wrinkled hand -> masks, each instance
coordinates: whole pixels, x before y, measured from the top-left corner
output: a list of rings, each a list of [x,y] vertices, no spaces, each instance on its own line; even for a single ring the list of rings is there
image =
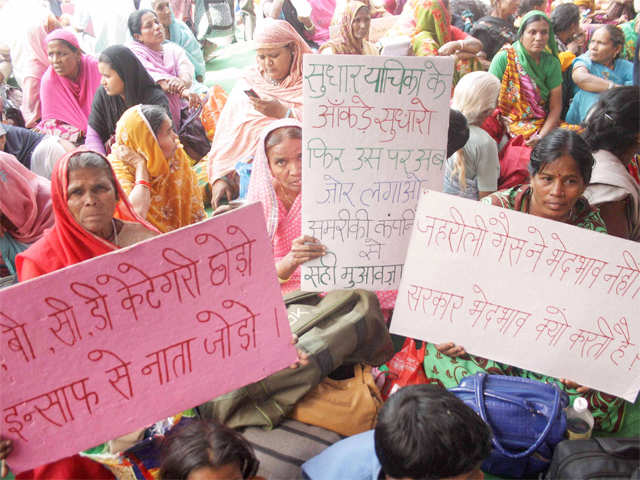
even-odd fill
[[[441,56],[449,56],[454,54],[460,50],[460,42],[458,41],[450,41],[441,46],[438,50],[438,55]]]
[[[586,41],[586,36],[584,32],[581,32],[574,37],[571,42],[567,43],[567,50],[571,52],[577,56],[584,46]]]
[[[237,188],[235,189],[225,181],[221,179],[216,179],[212,185],[211,190],[212,195],[211,202],[211,207],[215,210],[223,204],[226,198],[226,202],[233,200],[237,196],[236,192]],[[228,180],[232,181],[236,181],[233,177]]]
[[[228,204],[223,204],[219,206],[213,211],[212,216],[215,216],[223,214],[233,210],[235,207],[230,204],[226,203]]]
[[[436,349],[441,353],[450,357],[454,357],[463,356],[467,354],[466,350],[461,346],[459,346],[452,342],[442,343],[443,344],[436,345]]]
[[[271,100],[260,98],[248,97],[254,109],[259,112],[266,116],[278,119],[284,118],[286,114],[288,109],[281,103],[276,99],[271,99]]]
[[[533,134],[525,143],[525,145],[532,148],[540,141],[542,137],[537,133],[535,134]]]
[[[116,158],[122,162],[126,165],[130,166],[137,170],[137,169],[141,168],[147,169],[147,160],[145,156],[133,150],[127,146],[118,144],[114,144],[112,148],[112,152],[116,157]]]
[[[459,60],[468,60],[475,59],[477,58],[477,54],[472,53],[463,51],[459,51],[454,54],[455,58]],[[489,64],[490,66],[490,61]]]
[[[583,394],[588,392],[591,390],[589,387],[583,386],[571,380],[566,379],[561,377],[560,381],[564,384],[563,385],[569,389],[575,390],[578,393]]]
[[[307,235],[303,235],[293,240],[291,249],[284,258],[290,266],[292,271],[304,263],[323,256],[326,254],[326,247],[315,238]]]
[[[202,99],[198,94],[185,89],[182,93],[183,98],[185,98],[189,103],[189,108],[194,109],[198,108],[199,107],[203,104],[203,100]]]
[[[184,83],[181,79],[177,78],[168,79],[160,80],[157,83],[161,86],[162,90],[169,94],[176,94],[181,95],[185,89]]]
[[[9,455],[13,449],[13,444],[11,440],[7,439],[2,439],[0,442],[0,478],[4,478],[9,474],[9,469],[6,463],[6,459]]]

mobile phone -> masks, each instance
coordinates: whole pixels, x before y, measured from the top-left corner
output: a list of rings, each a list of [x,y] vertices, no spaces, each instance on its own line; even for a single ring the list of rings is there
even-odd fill
[[[248,96],[256,99],[260,99],[260,98],[256,92],[252,89],[248,89],[250,90],[245,90],[244,93]]]

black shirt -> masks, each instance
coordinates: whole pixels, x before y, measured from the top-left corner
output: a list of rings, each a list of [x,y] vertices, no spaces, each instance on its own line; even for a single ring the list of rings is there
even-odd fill
[[[14,155],[26,168],[30,168],[32,153],[36,146],[41,142],[45,135],[25,128],[2,124],[2,127],[7,131],[6,138],[7,138],[4,150],[7,153]]]

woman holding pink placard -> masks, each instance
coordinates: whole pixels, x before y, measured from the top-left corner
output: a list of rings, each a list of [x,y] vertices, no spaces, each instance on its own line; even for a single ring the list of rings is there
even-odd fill
[[[94,152],[78,149],[64,156],[54,167],[51,186],[55,224],[42,238],[16,257],[16,267],[19,282],[34,278],[135,243],[157,235],[158,231],[136,213],[117,180],[110,164],[105,157]]]

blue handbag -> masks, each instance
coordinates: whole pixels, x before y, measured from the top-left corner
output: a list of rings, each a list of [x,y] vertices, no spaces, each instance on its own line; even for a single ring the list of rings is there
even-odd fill
[[[566,417],[564,411],[569,401],[568,395],[555,385],[518,377],[479,373],[462,379],[458,387],[448,389],[476,412],[491,428],[493,433],[491,454],[483,463],[482,468],[485,472],[504,477],[518,478],[534,476],[547,469],[551,461],[555,445],[564,439],[566,428]]]

